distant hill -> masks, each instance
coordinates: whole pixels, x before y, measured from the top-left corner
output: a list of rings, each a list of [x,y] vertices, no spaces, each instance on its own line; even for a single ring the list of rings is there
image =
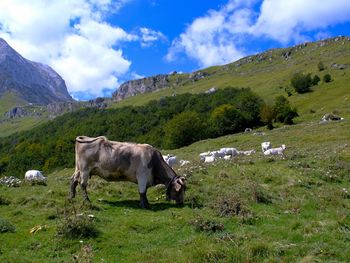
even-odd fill
[[[62,102],[73,101],[67,90],[65,83],[61,76],[48,66],[43,64],[31,61],[23,57],[11,47],[10,47],[6,41],[0,38],[0,98],[9,94],[13,94],[17,102],[19,101],[36,104],[46,105],[55,102]],[[11,105],[15,107],[19,105]]]
[[[289,90],[293,92],[289,100],[294,103],[301,112],[301,117],[311,118],[310,111],[314,112],[322,108],[322,111],[341,110],[347,102],[345,97],[349,90],[350,76],[350,37],[341,36],[313,42],[308,42],[292,47],[271,49],[255,55],[248,56],[226,65],[209,67],[192,73],[179,74],[175,72],[168,75],[159,75],[126,82],[113,94],[113,99],[118,102],[111,107],[120,107],[134,105],[142,105],[151,100],[188,92],[195,93],[205,92],[214,87],[218,89],[228,87],[249,87],[259,95],[268,101],[272,101],[278,95],[287,95]],[[313,87],[311,92],[302,96],[294,92],[291,86],[291,76],[297,72],[316,74],[321,78],[328,73],[333,77],[333,81],[326,84],[321,81],[317,86]],[[318,66],[319,61],[323,63],[325,67],[324,71],[319,71]]]
[[[25,130],[67,112],[84,107],[111,108],[120,108],[126,106],[137,106],[144,105],[152,100],[157,100],[169,96],[174,96],[185,93],[200,93],[229,87],[250,88],[268,103],[272,103],[276,96],[282,95],[287,96],[292,105],[296,107],[300,116],[295,121],[300,122],[319,119],[327,112],[333,112],[339,115],[350,117],[350,113],[348,109],[350,97],[349,91],[350,85],[350,37],[343,36],[305,43],[292,47],[272,49],[255,55],[249,56],[223,66],[215,66],[190,73],[178,73],[174,71],[170,74],[157,75],[125,82],[114,92],[112,99],[100,98],[91,103],[62,103],[36,108],[32,106],[9,112],[9,105],[22,105],[23,99],[11,94],[0,95],[0,114],[5,113],[4,109],[7,107],[6,115],[0,116],[0,137],[6,136],[16,131]],[[291,78],[295,72],[309,73],[313,76],[318,75],[321,79],[318,85],[312,87],[312,92],[301,94],[296,93],[291,86]],[[321,81],[325,74],[330,74],[333,80],[328,83]],[[321,72],[317,66],[322,61],[324,68]],[[16,116],[10,120],[5,116]]]

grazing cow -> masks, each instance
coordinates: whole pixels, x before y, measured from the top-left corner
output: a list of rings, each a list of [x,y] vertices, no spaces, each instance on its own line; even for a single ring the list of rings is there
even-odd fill
[[[164,160],[160,152],[150,145],[111,141],[102,136],[94,138],[83,136],[76,137],[75,150],[76,166],[75,171],[71,179],[71,198],[75,197],[77,184],[80,183],[85,200],[90,201],[88,197],[87,190],[88,180],[91,175],[95,174],[108,181],[128,181],[137,183],[140,197],[140,206],[143,208],[148,208],[149,204],[146,196],[147,188],[159,184],[164,184],[167,189],[167,200],[175,200],[177,204],[183,204],[184,198],[185,182],[185,178],[178,176],[175,172]]]
[[[265,151],[271,148],[271,143],[269,142],[265,142],[261,143],[262,152],[264,153]]]
[[[28,170],[25,174],[25,180],[30,181],[44,181],[46,180],[46,176],[45,178],[40,171],[36,170]]]
[[[265,155],[280,155],[284,156],[284,152],[286,148],[286,145],[283,144],[281,147],[273,148],[271,148],[265,151],[264,154]]]
[[[239,155],[238,154],[238,152],[236,148],[222,148],[218,151],[224,155],[222,156],[229,155],[232,157]]]

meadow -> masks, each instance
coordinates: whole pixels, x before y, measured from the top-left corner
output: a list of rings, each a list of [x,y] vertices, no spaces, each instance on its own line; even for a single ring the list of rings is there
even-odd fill
[[[271,131],[262,129],[265,135],[254,135],[250,133],[241,133],[197,142],[187,147],[161,153],[171,153],[190,161],[190,166],[176,168],[177,173],[187,177],[186,201],[184,207],[176,207],[174,203],[165,201],[164,186],[149,187],[148,196],[151,206],[150,210],[139,209],[137,186],[131,183],[109,183],[92,176],[88,189],[92,205],[84,204],[80,188],[74,201],[67,199],[72,168],[60,169],[48,174],[47,185],[32,185],[23,183],[18,187],[0,186],[0,262],[348,262],[350,255],[350,155],[349,138],[350,120],[320,124],[316,120],[277,128]],[[250,156],[239,156],[229,161],[219,160],[211,164],[199,163],[198,153],[217,149],[221,147],[235,147],[240,150],[256,149],[256,153]],[[263,156],[259,145],[264,141],[270,141],[273,146],[287,144],[286,157],[275,156],[271,157]]]

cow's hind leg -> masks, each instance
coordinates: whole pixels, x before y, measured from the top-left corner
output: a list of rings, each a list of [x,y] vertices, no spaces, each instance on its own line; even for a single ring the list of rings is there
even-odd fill
[[[83,193],[84,201],[88,201],[89,203],[91,202],[88,196],[87,189],[89,175],[89,171],[83,171],[85,172],[81,172],[81,183],[80,181],[81,188]]]
[[[70,193],[70,197],[71,199],[75,197],[76,193],[76,188],[79,182],[80,172],[80,171],[76,169],[76,170],[71,178],[71,184]]]

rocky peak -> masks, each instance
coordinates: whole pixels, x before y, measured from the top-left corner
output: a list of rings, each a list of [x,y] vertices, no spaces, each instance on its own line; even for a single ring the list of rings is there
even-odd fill
[[[45,104],[56,102],[73,101],[67,90],[65,83],[61,76],[48,66],[40,63],[31,61],[24,58],[17,52],[4,40],[0,38],[0,96],[6,92],[12,92],[16,94],[24,100],[30,103]]]

